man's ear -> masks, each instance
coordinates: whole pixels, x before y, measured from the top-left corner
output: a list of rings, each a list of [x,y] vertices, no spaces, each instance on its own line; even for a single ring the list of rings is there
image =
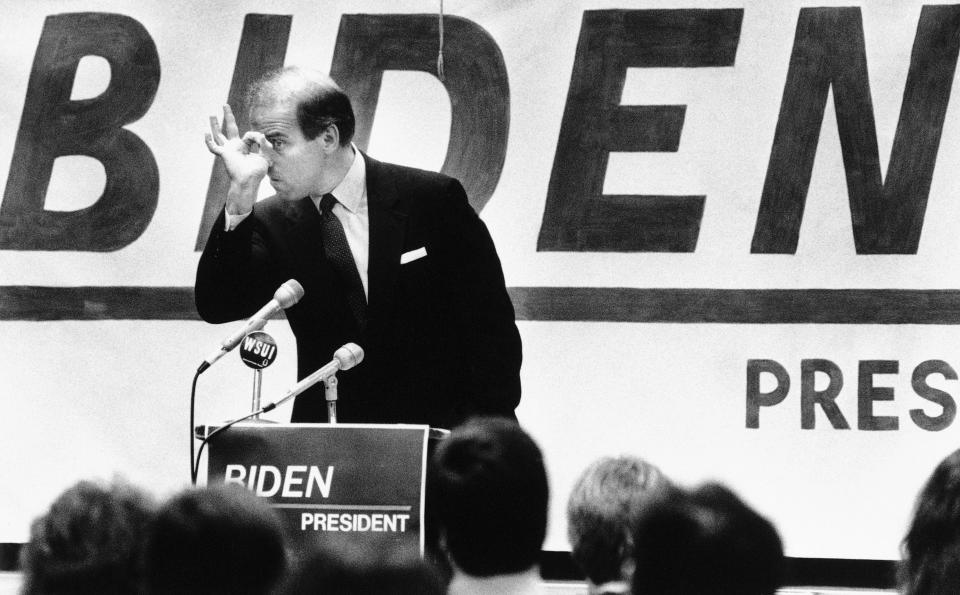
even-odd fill
[[[340,147],[340,135],[338,127],[334,124],[331,124],[321,131],[318,137],[322,143],[325,150],[332,151]]]

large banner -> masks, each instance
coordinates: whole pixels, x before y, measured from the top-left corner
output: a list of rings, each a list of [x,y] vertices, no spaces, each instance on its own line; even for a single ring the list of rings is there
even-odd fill
[[[202,140],[209,121],[229,101],[245,123],[242,88],[265,69],[293,63],[328,70],[355,99],[358,145],[376,158],[446,172],[461,179],[497,244],[524,343],[520,419],[545,450],[552,489],[548,550],[566,550],[564,506],[578,472],[597,456],[630,453],[648,458],[683,485],[713,479],[726,482],[778,525],[790,557],[894,559],[919,486],[939,460],[958,445],[955,421],[960,313],[960,201],[960,104],[952,97],[960,38],[960,5],[913,1],[533,0],[446,0],[441,21],[438,0],[230,1],[1,1],[0,186],[0,333],[7,344],[0,362],[0,467],[8,473],[0,491],[0,542],[25,541],[30,521],[72,480],[118,473],[163,495],[189,482],[189,384],[200,361],[235,327],[204,324],[195,314],[192,291],[196,263],[226,184]],[[197,389],[197,422],[214,423],[249,412],[252,374],[233,353],[202,376]],[[264,373],[263,397],[270,401],[295,383],[295,344],[283,319],[269,323],[280,356]],[[289,407],[280,407],[272,419],[288,421]]]

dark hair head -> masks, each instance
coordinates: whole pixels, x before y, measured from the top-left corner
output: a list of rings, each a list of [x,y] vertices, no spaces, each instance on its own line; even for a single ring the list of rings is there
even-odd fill
[[[342,90],[329,76],[315,71],[293,67],[285,67],[268,72],[249,87],[246,97],[246,104],[249,110],[258,105],[269,105],[291,101],[295,102],[298,122],[305,137],[310,141],[331,126],[335,126],[339,134],[340,146],[348,146],[352,140],[355,129],[355,117],[349,97]]]
[[[308,556],[300,562],[279,593],[283,595],[312,595],[319,593],[326,595],[441,595],[444,591],[441,581],[436,571],[414,551],[385,542],[375,547],[352,546],[340,547],[335,551],[330,549],[321,549]]]
[[[146,529],[154,510],[153,501],[142,491],[122,482],[105,485],[85,480],[68,488],[54,501],[46,514],[32,523],[29,541],[20,554],[25,581],[21,592],[25,595],[41,594],[121,594],[137,592],[139,588],[141,549]]]
[[[529,435],[513,420],[492,418],[475,418],[456,428],[438,446],[429,468],[428,499],[451,561],[466,574],[481,577],[525,571],[537,563],[546,531],[548,495],[547,478],[541,451]]]
[[[912,521],[903,542],[903,561],[899,569],[902,592],[906,595],[927,595],[956,593],[960,582],[960,450],[956,450],[941,461],[931,475],[918,496]]]
[[[638,517],[650,502],[668,496],[672,491],[672,485],[657,467],[637,456],[603,457],[595,461],[584,470],[571,491],[567,506],[568,538],[571,545],[573,559],[591,582],[596,584],[629,579],[622,571],[625,565],[632,566],[632,543],[631,528]]]
[[[773,595],[781,585],[784,565],[782,543],[774,526],[748,506],[726,487],[709,482],[691,492],[678,492],[672,498],[654,503],[640,517],[634,531],[634,554],[636,565],[632,583],[632,593],[640,595]]]
[[[286,565],[283,531],[279,519],[267,504],[241,486],[220,484],[202,488],[189,489],[178,494],[161,507],[149,533],[146,546],[146,570],[147,592],[153,594],[218,594],[251,595],[269,592],[281,575]]]

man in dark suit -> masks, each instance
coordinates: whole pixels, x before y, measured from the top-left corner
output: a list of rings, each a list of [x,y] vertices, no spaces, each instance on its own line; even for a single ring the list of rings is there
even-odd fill
[[[197,268],[196,303],[202,319],[217,323],[248,317],[271,298],[278,285],[291,278],[301,282],[306,295],[285,312],[297,341],[299,378],[303,378],[327,362],[339,346],[352,341],[364,348],[365,358],[357,368],[339,373],[338,422],[425,423],[435,427],[452,427],[476,413],[513,417],[520,395],[521,345],[498,256],[486,227],[470,207],[460,182],[444,175],[375,161],[351,144],[355,121],[349,99],[329,77],[293,67],[273,72],[254,85],[247,96],[252,130],[240,136],[231,108],[224,106],[224,129],[212,118],[206,145],[224,164],[231,181],[224,212],[215,224]],[[296,399],[291,420],[295,422],[326,422],[323,388],[320,384]],[[256,203],[258,185],[267,175],[277,195]]]

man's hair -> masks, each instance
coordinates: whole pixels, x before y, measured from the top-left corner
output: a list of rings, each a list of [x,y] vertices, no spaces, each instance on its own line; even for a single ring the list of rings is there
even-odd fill
[[[266,593],[275,585],[285,568],[285,545],[280,521],[268,505],[241,486],[219,484],[204,488],[191,488],[175,496],[161,507],[147,537],[146,552],[146,592],[152,594],[230,594],[237,595]]]
[[[573,559],[591,582],[597,585],[612,581],[630,579],[620,574],[625,562],[632,563],[632,543],[631,528],[644,508],[657,499],[667,497],[673,490],[672,485],[657,467],[638,457],[622,456],[618,457],[604,457],[593,462],[583,471],[569,495],[567,506],[568,538],[571,546]]]
[[[154,510],[153,502],[144,492],[118,480],[106,486],[93,481],[83,480],[65,490],[51,505],[47,513],[32,523],[29,540],[21,554],[24,582],[21,593],[25,595],[54,594],[122,594],[139,592],[141,549],[146,529]]]
[[[632,593],[646,595],[773,595],[781,585],[784,565],[782,543],[774,526],[737,497],[733,492],[720,484],[708,483],[688,493],[678,492],[672,498],[653,503],[637,522],[634,532],[634,556],[636,564],[632,582]]]
[[[960,584],[960,450],[956,450],[941,461],[928,479],[918,496],[912,520],[902,544],[903,560],[899,570],[900,591],[905,595],[935,595],[956,593]]]
[[[322,548],[310,554],[300,561],[279,592],[280,595],[312,595],[316,593],[327,595],[441,595],[444,591],[438,572],[413,549],[405,549],[385,540],[375,545],[347,544],[336,549]]]
[[[452,562],[466,574],[481,577],[520,572],[529,569],[537,563],[546,531],[548,495],[548,483],[541,451],[531,437],[513,420],[491,417],[473,419],[456,428],[438,445],[429,468],[428,505],[433,508],[439,531]]]
[[[306,139],[312,140],[329,127],[335,125],[339,132],[339,141],[341,146],[348,146],[352,139],[355,131],[355,118],[350,99],[338,85],[328,76],[317,71],[295,67],[286,67],[269,71],[249,87],[246,96],[246,104],[249,110],[258,105],[270,105],[294,100],[296,106],[298,123]]]

